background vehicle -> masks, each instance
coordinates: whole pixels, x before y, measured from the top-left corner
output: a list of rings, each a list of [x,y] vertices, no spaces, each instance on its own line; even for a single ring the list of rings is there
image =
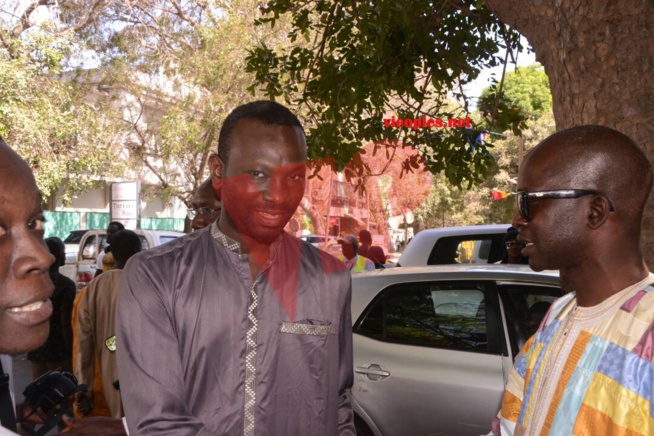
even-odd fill
[[[325,236],[311,234],[309,235],[304,235],[299,238],[305,241],[311,243],[314,247],[321,248],[331,244],[332,242],[336,242],[336,239],[332,238],[325,238]]]
[[[76,269],[76,281],[79,288],[86,286],[95,275],[96,271],[96,261],[98,253],[106,246],[106,230],[89,230],[82,236],[78,253]],[[139,236],[141,240],[143,250],[163,244],[184,235],[182,232],[150,230],[134,230]]]
[[[505,249],[503,242],[503,238],[511,224],[502,224],[500,225],[489,225],[454,227],[446,227],[434,229],[426,229],[416,234],[403,251],[399,259],[398,266],[420,266],[450,264],[465,264],[469,263],[478,264],[494,263],[502,260]]]
[[[562,295],[557,272],[537,273],[522,265],[451,265],[419,268],[397,268],[353,275],[352,310],[355,378],[352,393],[358,435],[410,436],[437,435],[478,435],[488,433],[492,421],[500,408],[504,386],[515,356],[526,340],[536,329],[553,300]]]
[[[89,230],[75,230],[70,232],[68,236],[64,240],[66,256],[66,263],[74,263],[76,262],[79,249],[79,244],[83,236]]]

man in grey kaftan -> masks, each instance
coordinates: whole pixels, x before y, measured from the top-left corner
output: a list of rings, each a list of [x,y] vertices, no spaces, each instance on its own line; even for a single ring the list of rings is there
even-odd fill
[[[324,436],[355,435],[350,397],[353,375],[350,302],[351,278],[341,261],[282,231],[303,194],[306,153],[301,127],[279,125],[279,119],[260,121],[255,115],[237,122],[229,161],[224,157],[217,168],[212,167],[221,177],[223,211],[218,221],[204,229],[134,256],[125,269],[119,297],[117,349],[121,389],[128,424],[131,435],[231,435]],[[247,170],[246,176],[231,186],[229,177],[240,177],[241,166]],[[268,157],[257,151],[268,144],[276,151]],[[276,237],[266,243],[266,232],[277,225]],[[279,198],[276,189],[294,196],[291,201]],[[239,219],[248,220],[248,226],[234,224]],[[296,177],[298,159],[302,177]],[[246,188],[248,183],[258,184],[256,189]],[[263,198],[259,204],[256,195]]]

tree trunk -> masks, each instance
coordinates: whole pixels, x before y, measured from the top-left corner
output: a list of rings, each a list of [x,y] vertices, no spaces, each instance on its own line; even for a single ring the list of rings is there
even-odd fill
[[[323,217],[320,216],[320,214],[315,205],[311,204],[311,203],[305,196],[299,206],[306,212],[314,227],[314,234],[319,235],[326,235],[326,229],[323,223]]]
[[[485,0],[487,5],[507,24],[514,28],[528,39],[549,78],[553,101],[553,109],[557,130],[585,124],[599,124],[616,129],[628,135],[641,146],[651,162],[654,162],[654,57],[654,3],[644,0],[630,0],[618,2],[614,0],[549,1],[535,0]],[[647,264],[654,266],[654,199],[651,195],[644,214],[642,240],[643,250]]]

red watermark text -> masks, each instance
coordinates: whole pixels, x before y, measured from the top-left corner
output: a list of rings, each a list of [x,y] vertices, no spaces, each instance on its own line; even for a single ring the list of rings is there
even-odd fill
[[[394,117],[388,118],[383,118],[384,127],[389,128],[393,127],[398,128],[411,128],[416,131],[419,128],[464,128],[462,127],[471,128],[472,126],[470,117],[454,119],[450,118],[446,120],[438,118],[436,119],[424,116],[420,118],[398,118]]]

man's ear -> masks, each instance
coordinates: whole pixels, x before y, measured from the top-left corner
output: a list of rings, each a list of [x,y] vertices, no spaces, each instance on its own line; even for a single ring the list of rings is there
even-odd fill
[[[223,179],[222,176],[224,166],[217,154],[212,154],[209,158],[210,175],[212,182],[212,186],[219,200],[221,200],[221,192]]]
[[[587,225],[592,229],[596,229],[602,226],[608,218],[611,208],[611,204],[607,197],[600,195],[594,196],[589,205],[588,213],[587,218]]]

